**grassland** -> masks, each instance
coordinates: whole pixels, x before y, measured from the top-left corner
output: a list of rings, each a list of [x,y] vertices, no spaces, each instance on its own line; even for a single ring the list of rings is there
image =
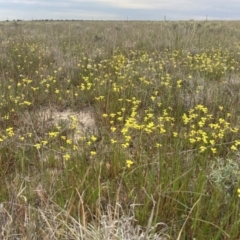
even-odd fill
[[[233,239],[240,239],[239,183],[240,171],[240,118],[240,22],[113,22],[70,21],[66,22],[0,22],[0,201],[0,232],[3,239],[180,239]]]

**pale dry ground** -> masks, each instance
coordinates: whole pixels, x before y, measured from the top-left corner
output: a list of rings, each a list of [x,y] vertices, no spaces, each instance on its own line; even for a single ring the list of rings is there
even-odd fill
[[[74,111],[70,109],[66,109],[62,111],[58,110],[59,109],[52,107],[54,108],[44,108],[42,109],[37,113],[40,118],[40,122],[46,122],[50,125],[55,126],[57,126],[62,123],[63,124],[67,127],[70,126],[73,121],[70,117],[73,117],[77,119],[77,123],[74,134],[74,140],[77,141],[82,136],[91,134],[95,134],[97,133],[97,129],[95,119],[94,121],[93,113],[91,108],[86,108],[80,111]]]
[[[34,136],[35,142],[39,142],[46,141],[51,142],[52,140],[60,135],[64,135],[68,139],[78,146],[80,152],[81,151],[80,142],[90,138],[92,136],[98,136],[98,131],[96,122],[94,116],[93,109],[90,107],[83,108],[82,110],[77,111],[67,108],[63,110],[56,108],[58,107],[43,107],[38,110],[31,111],[27,111],[15,116],[16,128],[16,132],[22,133],[25,131],[30,131],[34,132]],[[44,162],[48,161],[50,153],[55,159],[62,160],[62,153],[47,146],[43,146],[42,151],[38,151],[40,159]],[[58,134],[51,139],[49,135],[52,131],[52,133],[56,132]],[[55,171],[56,170],[52,169],[54,174],[55,176]]]

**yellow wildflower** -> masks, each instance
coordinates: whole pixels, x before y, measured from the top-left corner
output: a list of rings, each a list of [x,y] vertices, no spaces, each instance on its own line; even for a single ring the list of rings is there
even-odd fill
[[[131,166],[134,162],[131,160],[126,160],[126,164],[127,168],[130,168]]]
[[[238,193],[238,197],[240,197],[240,187],[237,191]]]

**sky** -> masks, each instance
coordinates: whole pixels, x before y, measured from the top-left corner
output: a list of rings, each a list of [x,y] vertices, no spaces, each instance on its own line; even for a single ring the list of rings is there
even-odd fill
[[[150,20],[154,21],[163,20],[190,20],[190,19],[197,20],[225,20],[240,20],[240,0],[157,0],[0,0],[0,21],[10,20],[38,20],[43,19],[64,20],[68,19],[83,20]]]

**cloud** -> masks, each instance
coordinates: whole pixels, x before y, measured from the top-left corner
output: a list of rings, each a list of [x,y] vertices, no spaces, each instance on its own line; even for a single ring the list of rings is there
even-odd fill
[[[102,4],[118,8],[129,9],[148,9],[171,10],[177,10],[175,11],[182,10],[186,11],[191,10],[195,10],[208,9],[215,8],[220,6],[226,9],[229,8],[236,7],[240,7],[240,1],[238,0],[228,0],[227,2],[224,0],[169,0],[160,0],[162,1],[156,0],[97,0],[93,1],[85,0],[72,0],[67,2],[71,3],[75,2],[76,3]]]
[[[238,0],[189,0],[109,0],[39,0],[0,0],[0,20],[13,19],[24,19],[28,20],[33,18],[36,19],[44,19],[49,18],[54,19],[58,19],[62,18],[67,19],[92,19],[92,17],[97,20],[126,20],[127,16],[131,20],[163,20],[164,16],[167,16],[167,19],[172,20],[205,19],[207,14],[209,19],[235,19],[239,18],[240,1]]]

